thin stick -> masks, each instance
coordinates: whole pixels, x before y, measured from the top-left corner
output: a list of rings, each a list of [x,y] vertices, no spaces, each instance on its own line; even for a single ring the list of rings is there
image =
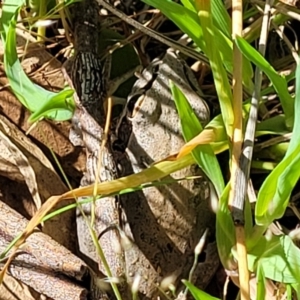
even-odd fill
[[[242,129],[243,131],[242,112],[243,98],[242,75],[242,55],[235,42],[233,45],[233,57],[234,61],[233,68],[233,78],[232,82],[233,86],[233,103],[234,119],[233,134],[231,176],[231,189],[229,197],[229,204],[232,208],[232,216],[235,222],[236,244],[238,258],[239,280],[241,295],[241,300],[250,300],[249,272],[247,262],[247,253],[244,228],[244,214],[243,210],[244,206],[244,196],[237,207],[235,199],[237,193],[240,188],[239,182],[237,182],[239,167],[239,163],[241,152],[243,137]],[[232,0],[232,22],[233,26],[232,30],[233,34],[233,39],[235,40],[237,36],[241,36],[243,27],[243,17],[242,13],[243,9],[243,5],[242,0]]]
[[[146,27],[142,24],[136,21],[120,11],[108,3],[104,0],[97,0],[98,4],[102,6],[116,16],[135,28],[149,36],[170,47],[181,52],[182,53],[190,57],[203,62],[209,65],[209,63],[207,57],[203,54],[197,52],[190,48],[186,46],[184,46],[165,36],[155,31],[150,28]]]
[[[242,55],[234,42],[233,44],[233,58],[234,62],[233,67],[233,77],[232,81],[233,93],[233,105],[234,117],[232,153],[231,180],[231,189],[229,205],[232,206],[233,197],[233,193],[235,186],[235,178],[238,167],[238,162],[240,157],[243,137],[242,128],[242,102],[243,98],[242,89]],[[235,40],[237,36],[241,36],[242,32],[242,0],[234,0],[232,3],[233,10],[232,15],[232,20],[233,26],[232,30],[233,34],[233,39]]]
[[[240,159],[239,164],[236,169],[235,178],[233,189],[232,214],[236,227],[237,251],[239,259],[240,288],[241,290],[241,299],[250,299],[249,274],[247,264],[247,250],[245,244],[244,221],[244,203],[247,191],[248,182],[249,180],[250,166],[252,158],[256,125],[260,95],[262,74],[260,69],[256,67],[255,74],[255,89],[252,97],[249,118],[246,129],[242,153]],[[269,26],[269,21],[270,3],[272,0],[266,2],[263,20],[260,40],[259,45],[259,51],[263,56],[265,53],[266,43]]]

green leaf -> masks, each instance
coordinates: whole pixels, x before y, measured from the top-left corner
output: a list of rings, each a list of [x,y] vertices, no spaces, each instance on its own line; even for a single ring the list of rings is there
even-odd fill
[[[2,14],[0,20],[0,26],[2,41],[5,45],[6,39],[6,33],[8,30],[10,23],[11,20],[15,14],[18,9],[23,6],[24,2],[23,0],[10,0],[9,3],[9,5],[6,1],[2,6]]]
[[[293,152],[288,155],[286,154],[284,158],[270,174],[264,182],[259,192],[257,202],[255,209],[255,218],[257,224],[263,226],[267,226],[273,222],[273,220],[277,219],[282,217],[289,201],[289,197],[293,189],[299,178],[300,174],[300,145],[295,148]]]
[[[265,295],[266,291],[265,286],[265,278],[263,270],[263,268],[259,267],[258,268],[256,273],[257,281],[257,288],[256,299],[265,299]]]
[[[196,12],[193,1],[187,0],[181,0],[181,2],[185,8],[186,8],[194,12]]]
[[[272,160],[276,162],[280,162],[282,160],[286,153],[289,146],[289,142],[282,142],[284,143],[279,143],[266,148],[260,150],[256,152],[255,153],[255,158],[264,159],[269,161]]]
[[[282,217],[288,204],[290,195],[300,176],[300,115],[297,113],[295,115],[295,120],[292,137],[286,154],[284,158],[270,174],[266,179],[259,191],[255,212],[255,217],[257,225],[268,226],[275,219]],[[300,68],[298,64],[296,72],[296,85],[295,112],[299,112],[300,110]]]
[[[297,297],[297,299],[300,299],[300,283],[295,283],[297,284],[291,284],[292,288],[295,290]],[[290,299],[292,299],[291,297]]]
[[[247,41],[240,37],[237,37],[236,42],[237,46],[246,58],[251,61],[263,71],[268,77],[272,83],[279,97],[285,114],[287,126],[291,128],[293,123],[294,111],[294,106],[293,108],[294,101],[289,92],[287,86],[287,82],[285,78],[279,75],[276,71],[259,52],[250,45]]]
[[[9,81],[12,90],[22,104],[32,112],[38,112],[38,115],[53,119],[60,121],[70,119],[73,113],[75,106],[72,99],[66,101],[66,97],[69,97],[70,93],[70,89],[66,89],[59,93],[54,93],[46,90],[32,83],[23,70],[17,55],[16,48],[16,27],[17,17],[21,6],[16,6],[4,5],[2,13],[1,27],[5,30],[1,32],[2,39],[5,46],[4,61],[4,65],[7,77]],[[43,107],[48,108],[47,112],[42,112]],[[54,106],[58,104],[58,108]]]
[[[72,97],[74,93],[74,91],[70,89],[66,89],[51,97],[50,101],[48,101],[32,114],[29,119],[30,122],[35,122],[42,118],[50,118],[50,117],[58,121],[59,120],[67,120],[71,118],[72,118],[73,111],[75,110],[75,105],[73,101],[72,102]],[[60,110],[65,111],[64,114],[64,119],[61,119],[61,115],[59,115]],[[66,111],[65,110],[69,105],[70,109]]]
[[[182,130],[185,141],[189,141],[202,131],[202,126],[199,120],[195,114],[187,99],[180,89],[172,82],[170,82],[170,86],[172,93],[179,115],[181,123]],[[224,182],[221,170],[219,164],[215,155],[210,145],[200,145],[191,152],[195,160],[214,185],[218,196],[220,196],[224,188]]]
[[[230,85],[227,76],[225,69],[224,70],[222,59],[220,55],[222,48],[217,47],[216,42],[215,28],[213,24],[210,3],[210,1],[198,1],[201,6],[197,7],[199,14],[199,18],[200,24],[203,30],[203,37],[205,41],[207,49],[206,53],[210,61],[211,68],[213,73],[215,85],[219,99],[223,118],[227,136],[231,136],[233,131],[232,129],[234,117],[233,115],[232,100],[232,94]]]
[[[235,245],[236,241],[235,234],[235,229],[231,214],[228,208],[228,202],[230,187],[230,183],[228,183],[223,192],[219,200],[219,208],[217,212],[216,221],[216,238],[218,251],[222,264],[225,268],[229,270],[231,269],[233,256],[232,255],[232,249]]]
[[[229,33],[230,25],[228,29],[228,15],[224,17],[224,8],[219,7],[217,2],[212,8],[212,17],[210,31],[213,27],[213,35],[212,39],[215,44],[215,49],[207,45],[208,41],[205,37],[203,31],[207,30],[204,25],[199,22],[198,12],[195,8],[194,3],[183,0],[183,4],[188,6],[185,7],[172,1],[166,0],[141,0],[144,2],[161,10],[161,11],[165,16],[176,24],[183,32],[187,34],[200,49],[210,58],[212,51],[217,51],[219,56],[221,57],[220,64],[225,66],[228,72],[232,73],[233,56],[232,52],[233,44]],[[252,83],[251,79],[253,75],[251,64],[245,59],[243,66],[243,82],[249,90],[252,90]],[[221,30],[219,29],[226,24],[226,27]],[[190,7],[192,3],[194,8]],[[227,75],[225,74],[226,78],[227,81]]]
[[[225,34],[230,40],[231,38],[231,27],[232,29],[231,19],[226,9],[223,1],[219,0],[213,0],[212,3],[212,10],[213,18],[215,26],[217,26],[219,30]]]
[[[205,52],[205,46],[204,41],[202,37],[202,29],[198,21],[197,13],[179,4],[172,1],[164,0],[142,0],[146,3],[161,10],[161,11],[165,16],[176,24],[183,32],[187,33],[192,40]]]
[[[205,292],[197,288],[191,283],[189,281],[183,280],[183,282],[191,293],[195,300],[219,300],[221,299],[211,296]]]
[[[256,131],[256,136],[261,136],[259,135],[268,134],[281,135],[292,132],[286,127],[285,120],[285,116],[283,115],[277,115],[271,118],[267,119],[266,119],[261,122],[257,124]]]
[[[250,263],[251,261],[255,261],[255,264],[252,263],[248,265],[255,271],[257,267],[257,269],[261,269],[265,277],[278,282],[287,283],[299,283],[300,279],[300,263],[299,259],[300,255],[300,249],[295,245],[290,237],[286,235],[281,236],[263,237],[260,240],[248,255]]]
[[[212,2],[211,0],[212,6],[212,11],[214,23],[214,25],[218,27],[218,29],[230,39],[231,39],[231,20],[229,15],[225,7],[224,3],[220,0],[213,0]],[[197,11],[195,7],[195,2],[192,0],[181,0],[181,2],[185,8],[189,9],[195,13],[197,13]]]
[[[213,152],[217,154],[222,152],[228,149],[228,141],[226,133],[225,128],[224,122],[221,113],[211,120],[205,127],[205,129],[213,129],[215,136],[215,141],[211,145]],[[285,124],[285,119],[284,115],[279,115],[263,121],[257,125],[257,129],[255,135],[257,137],[265,135],[282,135],[291,132],[287,128]],[[244,114],[244,118],[248,119],[247,118],[249,113],[250,105],[246,103],[243,106]],[[282,151],[277,155],[281,155]],[[257,163],[254,160],[253,163]],[[272,166],[271,170],[274,168]]]

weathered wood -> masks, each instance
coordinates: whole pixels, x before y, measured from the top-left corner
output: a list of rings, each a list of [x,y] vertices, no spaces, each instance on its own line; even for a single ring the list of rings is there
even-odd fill
[[[68,250],[56,242],[51,238],[38,230],[31,235],[16,256],[9,268],[10,274],[33,288],[37,291],[46,295],[54,299],[87,299],[87,290],[78,284],[69,280],[72,278],[75,280],[84,280],[88,273],[88,269],[86,264]],[[17,213],[0,200],[0,252],[4,251],[11,241],[19,234],[23,232],[28,223],[26,219]]]

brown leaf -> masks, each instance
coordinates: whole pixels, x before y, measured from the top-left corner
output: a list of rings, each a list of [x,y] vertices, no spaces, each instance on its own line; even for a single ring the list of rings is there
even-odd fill
[[[20,300],[18,299],[27,300],[35,300],[44,299],[39,294],[25,284],[24,284],[18,280],[9,275],[7,275],[4,280],[3,284],[0,285],[0,289],[1,299],[4,300]]]
[[[37,209],[41,207],[42,203],[40,198],[39,191],[37,185],[35,173],[27,158],[19,148],[14,139],[12,135],[13,131],[6,125],[9,123],[4,122],[4,118],[2,116],[0,119],[0,148],[4,148],[5,151],[1,152],[2,154],[2,158],[8,161],[17,167],[22,175],[31,193],[32,197]],[[4,152],[8,156],[3,157]]]
[[[20,170],[32,196],[39,195],[40,201],[42,203],[51,196],[55,194],[63,194],[68,190],[55,171],[52,165],[41,150],[26,136],[14,125],[4,117],[0,115],[0,138],[2,133],[2,135],[5,139],[5,143],[9,145],[9,148],[6,147],[7,151],[14,151],[13,154],[6,158],[16,167]],[[74,231],[73,226],[75,215],[75,211],[69,211],[57,216],[46,222],[42,230],[47,233],[60,243],[70,249],[74,249],[75,232]],[[71,202],[61,203],[59,207],[61,207]],[[27,213],[32,217],[32,209]],[[1,138],[0,143],[0,150],[1,148],[2,140]],[[7,176],[10,178],[13,176]]]
[[[212,129],[205,129],[198,135],[184,145],[179,151],[177,158],[180,158],[188,154],[195,148],[199,145],[207,144],[211,143],[215,141],[215,137],[214,130]]]

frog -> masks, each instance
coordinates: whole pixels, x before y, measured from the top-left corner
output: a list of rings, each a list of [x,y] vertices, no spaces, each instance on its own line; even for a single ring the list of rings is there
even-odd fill
[[[180,279],[187,278],[194,259],[194,249],[203,233],[209,226],[213,233],[214,220],[215,216],[210,207],[210,190],[208,181],[196,164],[171,174],[162,180],[172,184],[163,184],[158,182],[155,186],[121,196],[119,200],[120,204],[121,235],[126,242],[123,248],[126,268],[126,282],[131,286],[138,279],[138,290],[140,299],[156,299],[160,290],[156,287],[169,278],[174,286],[180,286]],[[154,163],[179,150],[184,144],[179,118],[169,85],[170,80],[181,89],[203,126],[209,122],[210,112],[198,83],[193,73],[184,60],[179,57],[173,49],[169,49],[163,58],[154,60],[140,75],[133,87],[119,123],[116,130],[116,135],[123,141],[118,143],[112,143],[112,147],[124,148],[126,158],[117,163],[123,168],[123,176],[138,173]],[[181,180],[189,176],[194,176],[194,180]],[[218,259],[214,260],[216,269]]]

